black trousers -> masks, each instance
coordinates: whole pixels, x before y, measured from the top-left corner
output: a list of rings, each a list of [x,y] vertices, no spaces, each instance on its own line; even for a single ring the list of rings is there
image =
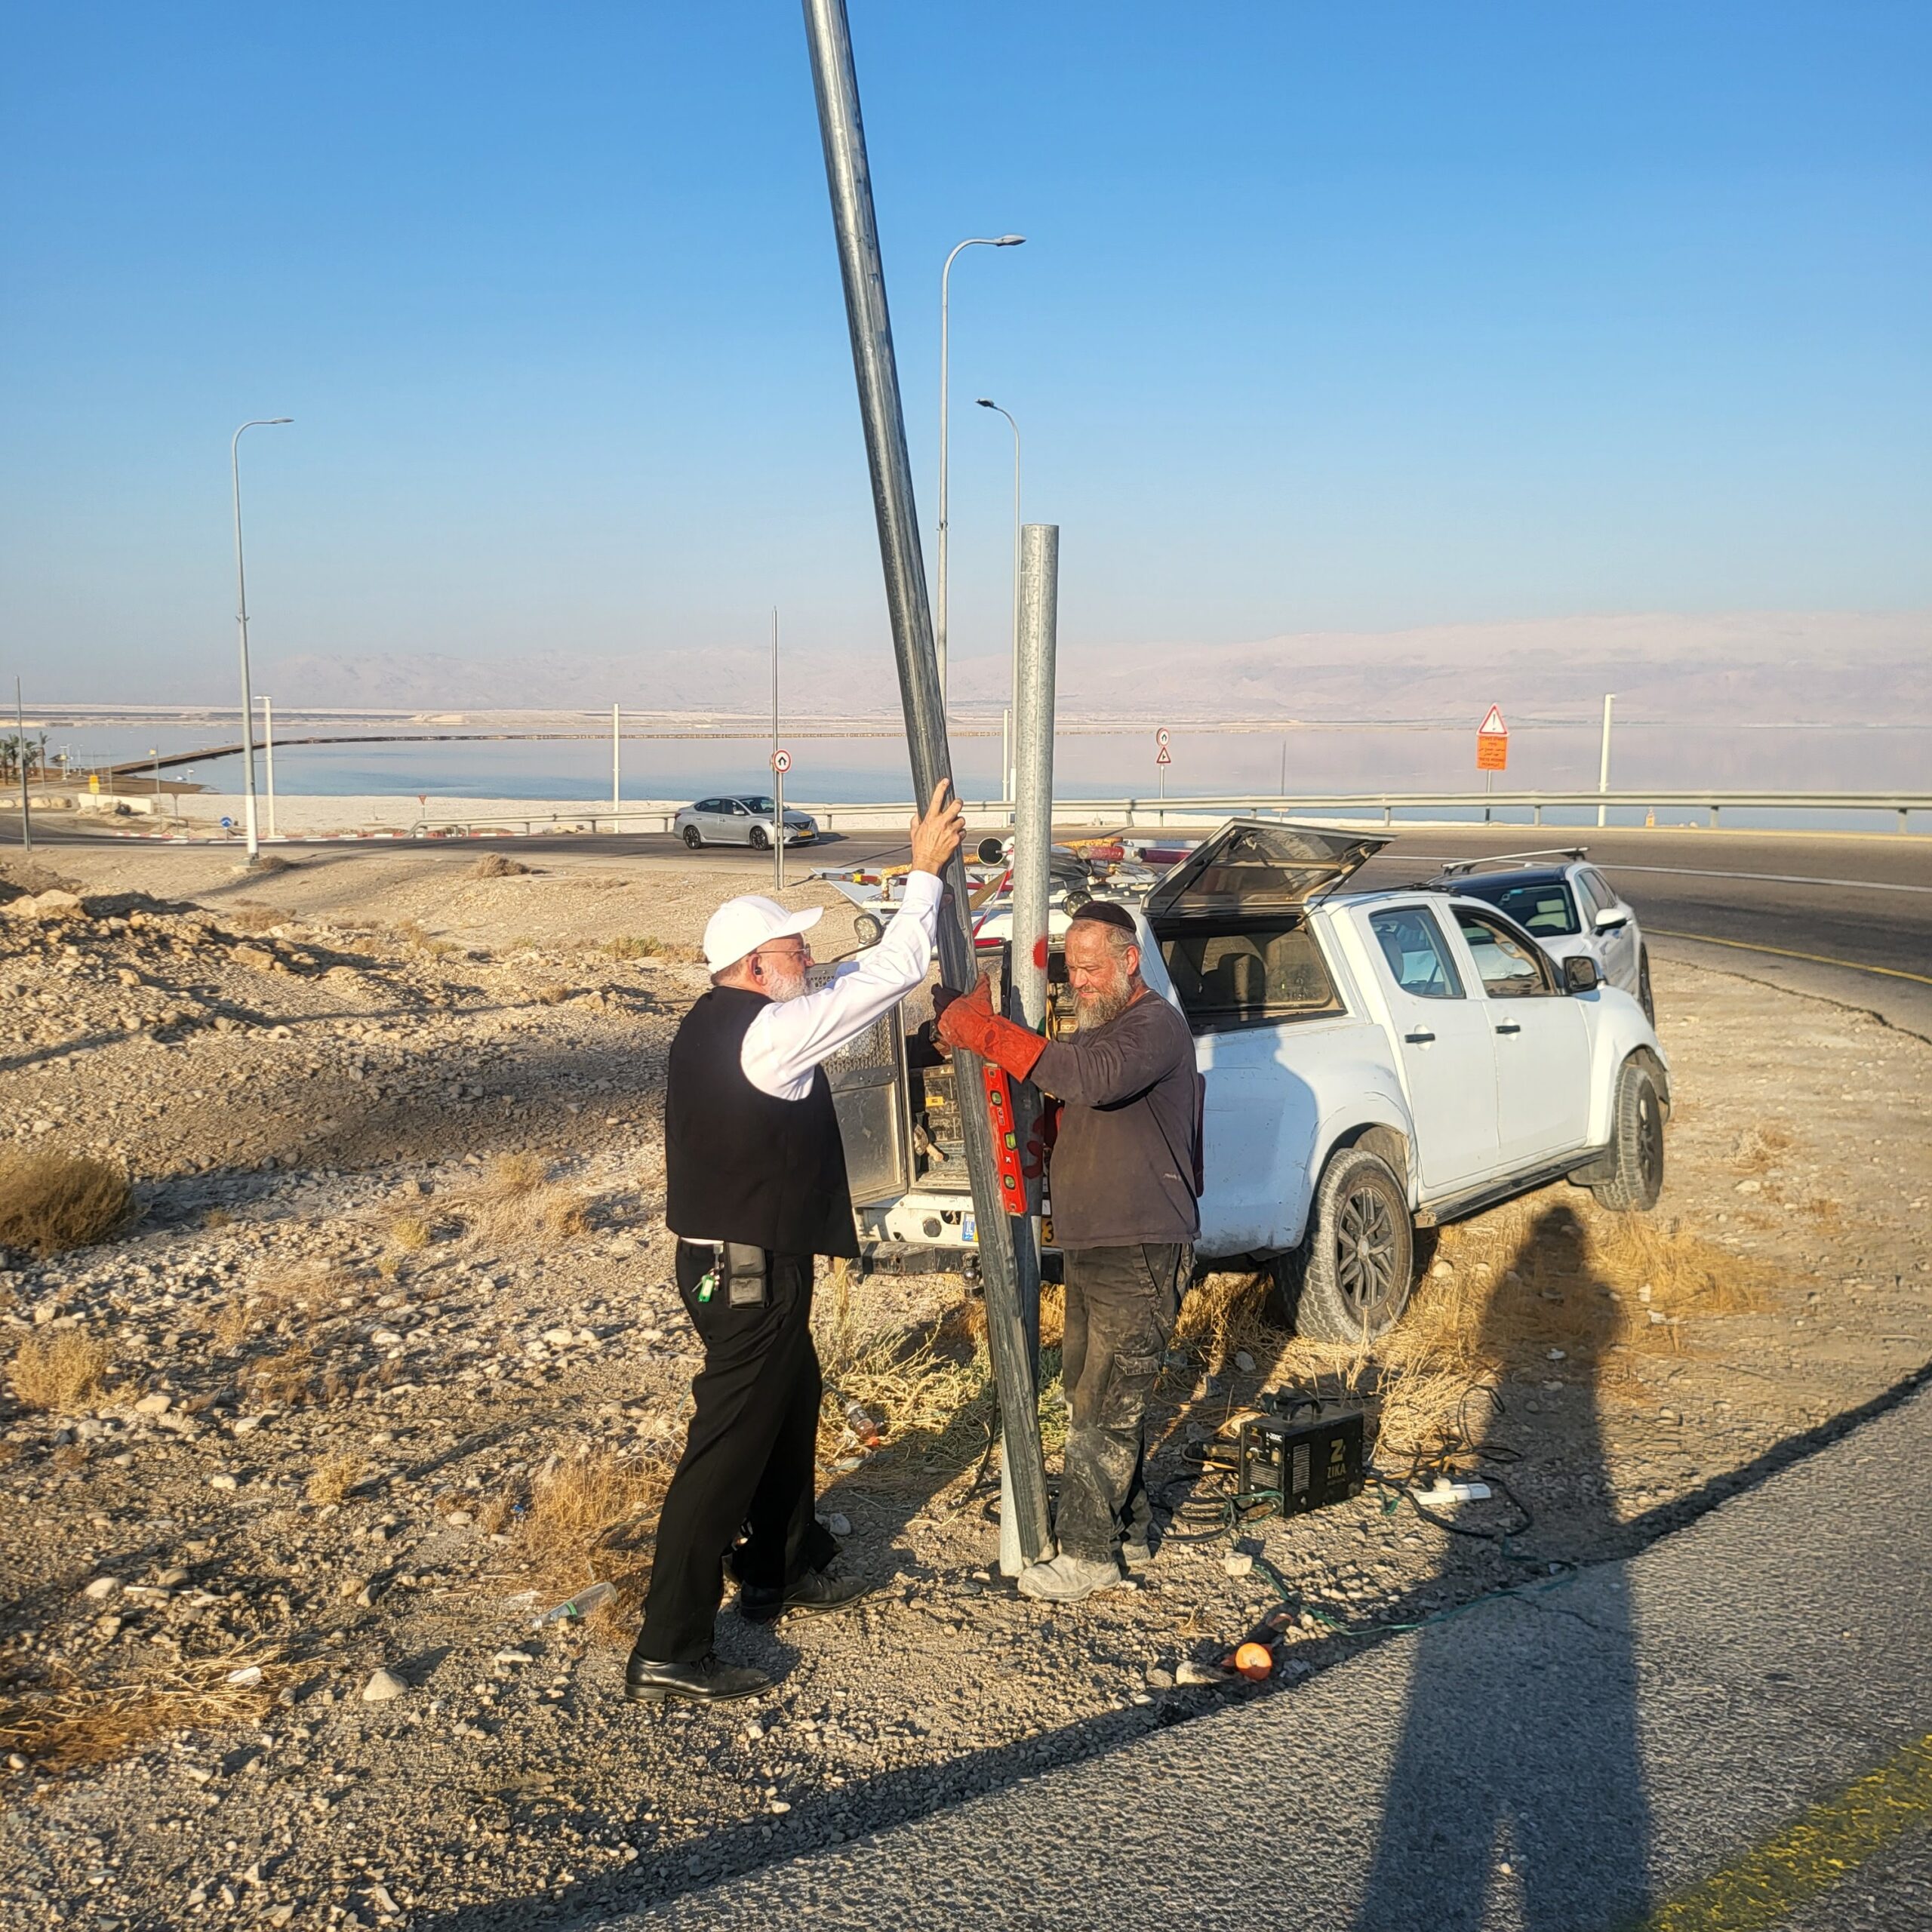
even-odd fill
[[[692,1384],[696,1410],[661,1512],[645,1618],[634,1654],[654,1662],[695,1662],[710,1648],[728,1552],[739,1582],[756,1587],[783,1587],[831,1561],[838,1546],[815,1517],[814,1452],[823,1382],[810,1328],[814,1257],[767,1253],[767,1305],[758,1308],[731,1308],[721,1269],[710,1299],[700,1303],[694,1291],[720,1251],[679,1241],[675,1274],[681,1297],[705,1347],[704,1365]]]
[[[1069,1250],[1064,1255],[1066,1314],[1061,1373],[1072,1411],[1055,1531],[1061,1550],[1078,1558],[1100,1561],[1117,1555],[1124,1531],[1143,1539],[1152,1516],[1145,1485],[1144,1412],[1178,1313],[1184,1247],[1175,1245],[1137,1245]]]

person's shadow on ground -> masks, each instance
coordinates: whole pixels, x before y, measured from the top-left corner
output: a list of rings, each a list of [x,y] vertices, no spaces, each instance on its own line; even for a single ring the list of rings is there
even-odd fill
[[[1638,1686],[1629,1598],[1619,1578],[1615,1588],[1593,1587],[1586,1602],[1570,1589],[1523,1592],[1498,1607],[1435,1624],[1421,1632],[1398,1743],[1383,1804],[1380,1832],[1356,1924],[1359,1932],[1475,1932],[1500,1906],[1504,1921],[1542,1932],[1583,1932],[1641,1917],[1646,1908],[1649,1818],[1638,1737]],[[1568,1477],[1576,1500],[1560,1534],[1533,1534],[1529,1546],[1544,1558],[1602,1546],[1614,1530],[1601,1424],[1601,1385],[1617,1309],[1603,1285],[1579,1264],[1565,1287],[1566,1371],[1586,1384],[1589,1401]],[[1501,1284],[1486,1310],[1480,1347],[1487,1358],[1523,1357],[1525,1337]],[[1581,1257],[1581,1225],[1571,1209],[1557,1205],[1537,1217],[1527,1252]],[[1592,1633],[1580,1663],[1577,1639],[1580,1617]]]

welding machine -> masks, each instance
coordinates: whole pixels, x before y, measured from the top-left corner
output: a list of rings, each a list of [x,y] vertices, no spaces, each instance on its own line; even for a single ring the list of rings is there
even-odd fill
[[[1329,1407],[1312,1399],[1278,1399],[1278,1411],[1244,1420],[1239,1426],[1237,1453],[1237,1496],[1278,1497],[1278,1512],[1284,1516],[1308,1512],[1358,1496],[1364,1487],[1364,1417],[1361,1407]]]

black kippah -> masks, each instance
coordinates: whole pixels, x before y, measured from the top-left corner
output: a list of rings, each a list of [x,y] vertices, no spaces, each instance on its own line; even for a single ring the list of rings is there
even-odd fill
[[[1116,902],[1091,901],[1078,909],[1072,916],[1073,922],[1084,921],[1104,924],[1121,931],[1137,939],[1138,934],[1131,915],[1126,908]]]

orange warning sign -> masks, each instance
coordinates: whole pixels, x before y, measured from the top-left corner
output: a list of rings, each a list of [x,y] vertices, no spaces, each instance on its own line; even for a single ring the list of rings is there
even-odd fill
[[[1498,706],[1492,704],[1478,728],[1477,751],[1477,768],[1479,771],[1502,771],[1507,768],[1508,730]]]

